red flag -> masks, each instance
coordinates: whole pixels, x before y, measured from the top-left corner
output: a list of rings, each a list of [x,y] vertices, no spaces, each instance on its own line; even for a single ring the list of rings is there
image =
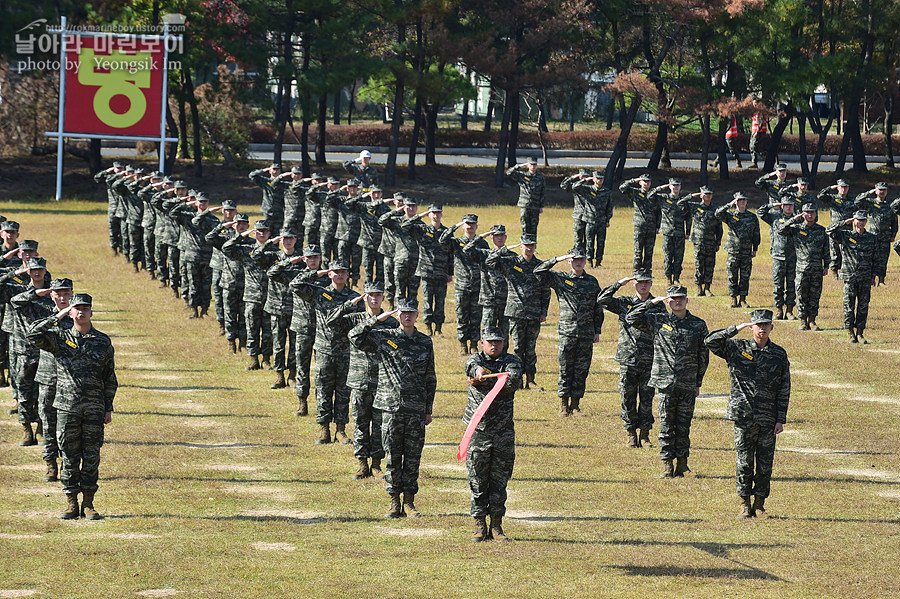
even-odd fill
[[[457,457],[458,461],[462,461],[466,459],[469,445],[475,430],[492,403],[505,384],[510,373],[505,372],[497,374],[497,380],[494,386],[478,407],[472,417],[468,425],[458,448]]]

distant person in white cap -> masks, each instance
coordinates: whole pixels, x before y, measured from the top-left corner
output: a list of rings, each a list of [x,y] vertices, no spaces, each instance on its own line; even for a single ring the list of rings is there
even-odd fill
[[[358,159],[343,162],[344,169],[361,182],[361,191],[364,193],[369,191],[371,187],[376,185],[378,178],[378,173],[374,166],[370,164],[371,158],[371,154],[369,150],[362,150]]]

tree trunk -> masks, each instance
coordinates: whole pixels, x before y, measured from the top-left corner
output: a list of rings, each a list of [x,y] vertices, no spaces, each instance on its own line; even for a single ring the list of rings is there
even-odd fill
[[[542,153],[542,162],[545,167],[549,167],[545,137],[543,134],[544,131],[539,126],[537,131],[539,143]],[[539,123],[544,117],[544,103],[540,100],[538,100],[539,118]]]
[[[385,185],[390,186],[396,185],[396,164],[399,141],[399,132],[403,105],[404,91],[404,85],[402,79],[398,78],[396,83],[391,125],[389,139],[388,157],[385,168]]]
[[[497,161],[495,169],[495,184],[497,188],[502,188],[505,180],[505,165],[509,139],[508,135],[511,105],[509,101],[509,96],[507,96],[507,102],[505,102],[502,115],[501,128],[499,134],[498,152]]]
[[[576,104],[576,96],[575,92],[570,92],[569,97],[569,130],[570,132],[574,131],[576,116],[575,118]]]
[[[190,108],[193,139],[193,145],[195,172],[195,176],[202,177],[202,158],[201,135],[201,127],[191,72],[188,67],[183,70],[184,76],[185,90]]]
[[[799,152],[801,172],[803,176],[808,178],[810,174],[807,151],[806,144],[806,113],[802,111],[797,114],[799,133]]]
[[[612,128],[615,116],[615,106],[616,98],[612,97],[607,105],[607,113],[606,130],[611,130]]]
[[[460,127],[462,131],[468,131],[469,107],[469,100],[464,98],[463,103],[460,122]],[[471,82],[471,68],[466,66],[465,75],[467,81]]]
[[[701,119],[702,135],[701,160],[700,163],[700,186],[708,185],[709,181],[708,164],[710,137],[710,114],[704,114]]]
[[[301,133],[300,137],[301,153],[301,169],[302,167],[304,177],[308,177],[311,171],[308,151],[309,151],[309,124],[308,112],[304,110],[301,117]],[[307,102],[310,100],[307,94]]]
[[[852,170],[858,172],[867,172],[865,149],[861,137],[859,112],[861,100],[858,96],[853,102],[848,105],[850,109],[847,124],[847,134],[849,134],[853,160]]]
[[[893,125],[892,121],[893,103],[893,90],[889,88],[885,90],[884,117],[884,124],[883,124],[885,143],[885,166],[891,168],[895,168],[892,144],[892,133]]]
[[[348,125],[352,125],[352,115],[354,107],[355,102],[356,82],[354,81],[350,88],[349,95],[348,109],[347,122]]]
[[[653,151],[649,160],[647,168],[651,171],[658,171],[663,152],[667,142],[668,131],[669,127],[660,114],[657,126],[657,134]],[[662,81],[656,82],[657,94],[657,103],[660,113],[668,102],[668,98]]]
[[[182,158],[190,159],[190,151],[188,137],[187,115],[185,103],[185,95],[184,70],[182,69],[180,75],[181,89],[177,95],[178,103],[179,122],[180,154]]]
[[[793,105],[787,105],[779,115],[778,120],[772,131],[764,165],[764,172],[773,172],[777,160],[781,142],[784,132],[795,111]]]
[[[322,93],[318,99],[317,130],[316,137],[315,161],[317,166],[324,166],[326,163],[326,154],[325,150],[326,140],[327,102],[326,94]]]
[[[336,90],[334,97],[333,106],[333,125],[340,125],[341,99],[343,88]]]
[[[638,95],[633,99],[632,103],[627,112],[623,112],[624,118],[622,127],[613,150],[606,167],[607,180],[611,189],[621,179],[624,168],[624,160],[627,155],[627,144],[629,135],[643,99],[643,97]]]
[[[419,136],[421,132],[422,114],[422,99],[421,94],[417,91],[413,115],[413,130],[409,146],[408,159],[408,169],[407,180],[416,180],[416,159]]]
[[[729,125],[726,120],[719,118],[719,124],[718,139],[717,143],[719,175],[720,180],[729,180],[728,157],[727,145],[726,141],[725,134]]]
[[[512,95],[512,97],[507,99],[507,105],[509,109],[509,137],[507,153],[507,162],[509,167],[514,166],[517,162],[517,153],[518,135],[520,116],[520,94],[517,89]]]
[[[164,162],[164,174],[171,176],[177,155],[179,143],[176,142],[169,144],[169,151]],[[171,132],[175,132],[178,130],[176,122],[169,109],[166,114],[166,120],[168,127]],[[162,151],[165,152],[165,143]]]
[[[494,89],[492,84],[489,89],[489,98],[486,110],[484,125],[484,131],[490,131],[492,124],[493,113],[495,109],[494,96]]]
[[[546,117],[546,113],[544,107],[544,103],[542,98],[538,96],[537,102],[539,113],[538,126],[539,132],[550,132],[547,126]]]
[[[435,102],[426,107],[425,138],[425,164],[428,166],[436,166],[436,145],[437,119],[439,108],[439,104]]]
[[[275,101],[274,121],[275,133],[275,137],[273,147],[273,162],[278,163],[282,163],[282,150],[286,125],[286,114],[289,109],[290,95],[290,80],[285,81],[282,77],[278,83]],[[288,107],[285,106],[285,100],[287,100]]]

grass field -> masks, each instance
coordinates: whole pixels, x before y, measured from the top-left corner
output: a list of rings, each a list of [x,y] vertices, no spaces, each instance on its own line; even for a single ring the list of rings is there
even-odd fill
[[[27,596],[81,598],[178,595],[185,597],[656,597],[886,597],[899,595],[900,421],[898,317],[893,306],[900,283],[896,256],[892,256],[886,288],[874,289],[867,346],[851,346],[840,328],[840,284],[826,278],[819,322],[826,331],[799,333],[796,322],[778,322],[771,338],[788,350],[793,369],[793,391],[786,430],[779,438],[768,520],[735,521],[733,429],[723,417],[729,383],[725,363],[713,356],[693,423],[692,477],[660,481],[658,449],[625,449],[613,356],[618,322],[608,317],[594,357],[581,417],[562,419],[556,415],[556,298],[538,343],[538,381],[547,392],[523,391],[517,395],[517,464],[510,488],[506,529],[515,542],[473,544],[466,474],[455,458],[465,400],[465,383],[455,341],[451,292],[444,338],[435,340],[439,381],[434,423],[428,427],[417,505],[425,517],[394,522],[383,519],[388,499],[381,480],[352,481],[356,465],[349,445],[316,446],[314,418],[294,418],[294,390],[270,391],[271,373],[244,373],[242,360],[231,356],[213,321],[186,321],[185,305],[108,251],[105,204],[72,201],[63,203],[0,204],[0,212],[21,222],[23,237],[38,239],[53,275],[73,277],[77,289],[94,295],[95,325],[114,339],[120,385],[112,423],[107,427],[97,505],[106,520],[63,522],[55,516],[65,504],[58,483],[43,483],[39,448],[19,448],[20,429],[11,415],[0,429],[0,475],[5,507],[0,513],[0,597]],[[619,209],[615,215],[603,267],[592,271],[603,286],[631,273],[631,211]],[[723,253],[719,254],[713,298],[690,298],[689,308],[713,329],[747,320],[747,312],[727,309]],[[539,257],[563,254],[572,245],[569,211],[552,207],[541,217]],[[754,265],[750,303],[757,308],[772,304],[768,232],[764,226],[763,250]],[[512,207],[479,207],[482,226],[501,221],[517,231],[518,212]],[[456,222],[468,207],[447,207],[445,222]],[[689,243],[684,281],[692,280],[693,262]],[[2,390],[2,405],[10,405],[9,390]]]

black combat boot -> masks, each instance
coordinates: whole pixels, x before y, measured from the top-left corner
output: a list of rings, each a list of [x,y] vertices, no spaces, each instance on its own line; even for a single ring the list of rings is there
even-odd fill
[[[372,458],[371,460],[370,471],[372,476],[378,478],[383,478],[383,473],[381,467],[381,458]]]
[[[867,344],[869,343],[866,339],[863,334],[864,328],[861,327],[857,327],[856,331],[856,335],[860,344]]]

